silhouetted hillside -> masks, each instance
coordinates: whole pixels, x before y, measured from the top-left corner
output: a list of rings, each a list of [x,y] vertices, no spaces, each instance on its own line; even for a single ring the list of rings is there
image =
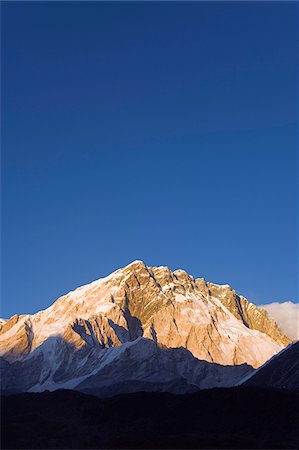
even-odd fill
[[[295,342],[273,357],[256,371],[249,374],[248,378],[244,381],[243,385],[265,387],[281,389],[299,390],[299,342]]]
[[[162,448],[230,448],[234,449],[257,448],[293,449],[298,448],[299,441],[297,427],[299,421],[298,412],[298,393],[294,392],[248,387],[237,387],[205,390],[180,396],[166,393],[138,393],[103,399],[68,390],[39,393],[27,393],[3,397],[2,402],[2,448],[43,448],[48,449],[69,448],[73,449],[104,448]]]

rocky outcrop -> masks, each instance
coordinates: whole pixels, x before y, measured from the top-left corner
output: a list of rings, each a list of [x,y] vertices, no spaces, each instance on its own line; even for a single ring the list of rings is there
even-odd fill
[[[32,324],[29,316],[20,316],[16,315],[11,318],[4,324],[0,330],[0,352],[6,355],[7,360],[13,360],[27,355],[31,350],[33,337]],[[2,335],[4,338],[1,339]]]
[[[211,295],[220,299],[221,301],[235,317],[242,321],[244,325],[251,329],[254,329],[266,334],[279,343],[284,346],[289,344],[292,341],[280,331],[277,324],[272,320],[270,318],[266,310],[258,307],[251,303],[244,297],[239,295],[228,285],[223,286],[211,283],[207,283],[207,286]]]

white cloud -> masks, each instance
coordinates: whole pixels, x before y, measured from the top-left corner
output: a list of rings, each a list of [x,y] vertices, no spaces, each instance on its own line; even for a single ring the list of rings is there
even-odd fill
[[[278,325],[282,332],[292,339],[297,341],[299,338],[299,304],[288,301],[289,302],[280,303],[276,302],[269,304],[261,305],[262,308],[266,309],[269,315]]]

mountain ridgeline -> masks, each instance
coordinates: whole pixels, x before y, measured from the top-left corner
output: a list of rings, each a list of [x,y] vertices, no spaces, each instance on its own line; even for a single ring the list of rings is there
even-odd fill
[[[217,285],[206,281],[202,278],[196,279],[182,270],[171,271],[168,267],[148,267],[141,261],[136,261],[104,278],[93,282],[61,297],[48,308],[33,315],[16,315],[7,320],[0,320],[0,342],[2,390],[7,393],[64,389],[73,389],[104,396],[137,391],[166,391],[176,393],[185,393],[204,388],[234,386],[290,343],[290,339],[281,332],[275,322],[270,319],[266,311],[257,307],[238,294],[229,285]]]

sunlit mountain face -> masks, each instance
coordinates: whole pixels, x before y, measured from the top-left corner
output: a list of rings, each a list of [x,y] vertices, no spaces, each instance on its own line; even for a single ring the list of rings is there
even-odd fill
[[[172,271],[165,267],[149,267],[141,261],[134,262],[108,276],[81,287],[59,298],[48,308],[33,315],[16,315],[0,322],[1,377],[2,399],[2,447],[14,449],[43,448],[55,449],[66,448],[99,448],[103,449],[128,448],[161,449],[179,448],[268,449],[298,448],[299,440],[296,425],[299,419],[297,405],[299,388],[298,345],[283,334],[265,310],[254,305],[227,285],[219,285],[194,278],[183,270]]]
[[[177,393],[191,392],[203,388],[234,386],[290,343],[290,339],[281,332],[275,322],[270,319],[266,311],[256,306],[237,293],[228,285],[219,285],[207,282],[202,278],[196,279],[183,270],[172,271],[167,267],[149,267],[141,261],[134,262],[104,278],[81,287],[59,298],[48,308],[33,315],[16,315],[0,323],[0,348],[2,359],[2,390],[7,393],[64,389],[73,389],[104,396],[110,396],[117,393],[141,391],[165,391]]]

